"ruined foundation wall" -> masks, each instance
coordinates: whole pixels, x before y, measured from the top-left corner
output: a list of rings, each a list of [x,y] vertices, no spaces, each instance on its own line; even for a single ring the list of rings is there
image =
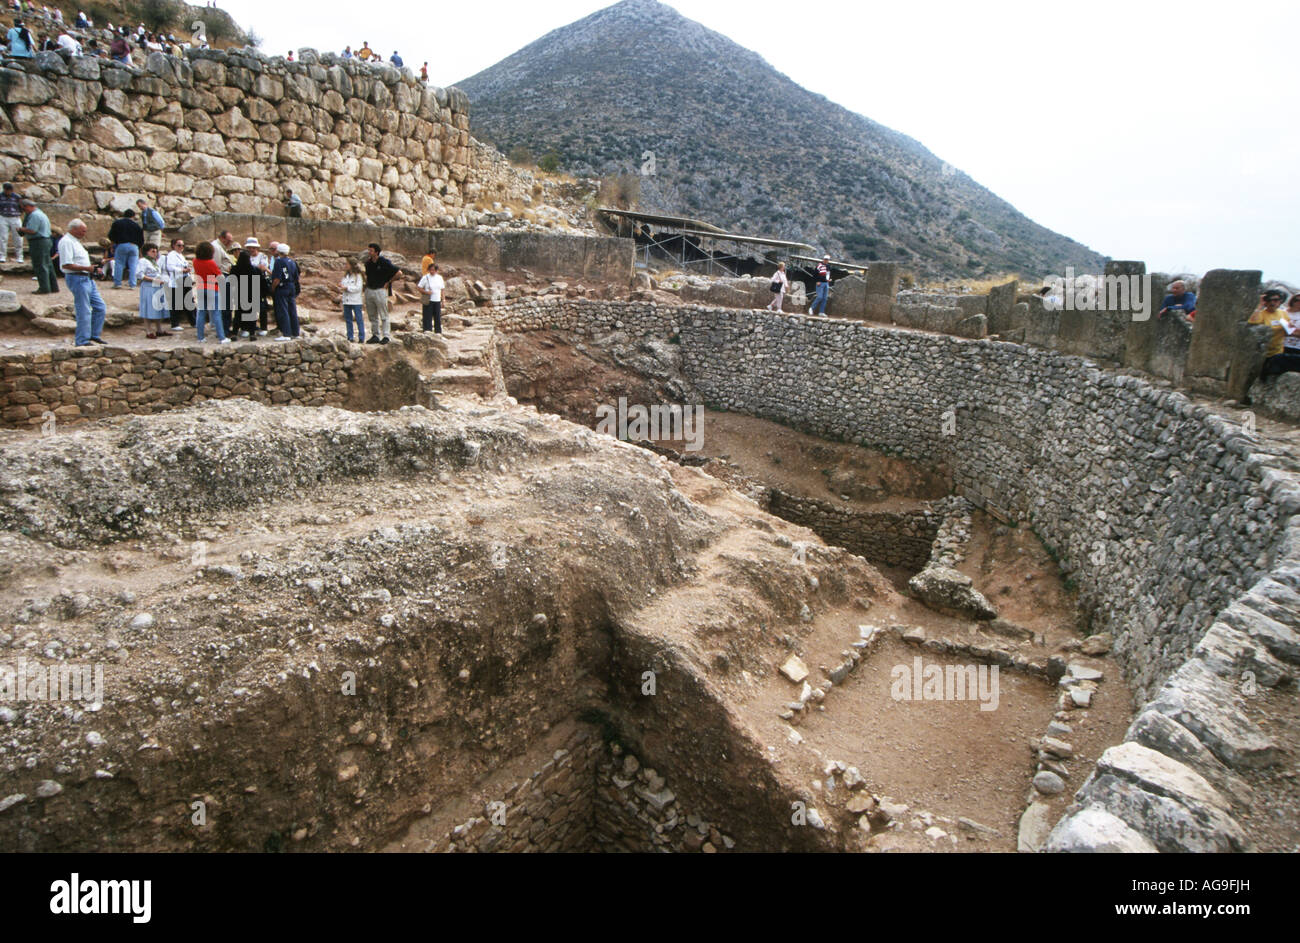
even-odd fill
[[[363,354],[362,349],[335,338],[321,338],[290,345],[268,344],[138,350],[107,347],[0,353],[0,427],[27,428],[50,422],[69,423],[131,413],[146,414],[196,404],[206,400],[240,397],[268,404],[316,406],[344,404],[348,398],[354,367]]]
[[[623,284],[632,275],[633,241],[611,237],[515,232],[485,232],[463,229],[437,229],[328,220],[297,219],[255,214],[219,213],[194,218],[178,231],[187,244],[214,239],[221,230],[258,236],[264,245],[270,240],[288,242],[296,255],[324,250],[361,254],[372,241],[409,259],[418,259],[427,252],[436,250],[440,262],[473,265],[491,269],[524,268],[538,275],[585,279]]]
[[[1157,389],[1134,377],[1112,375],[1074,357],[1022,345],[915,334],[853,322],[759,312],[599,301],[535,299],[489,310],[503,331],[549,328],[595,334],[613,331],[680,340],[686,374],[709,405],[776,421],[827,438],[855,443],[916,461],[949,463],[959,493],[996,517],[1030,524],[1059,558],[1064,572],[1079,583],[1081,604],[1093,615],[1094,631],[1111,631],[1139,698],[1147,698],[1184,662],[1217,613],[1267,571],[1281,542],[1284,522],[1300,505],[1300,489],[1290,477],[1269,468],[1238,428],[1174,392]]]
[[[767,509],[778,517],[808,527],[824,540],[846,549],[878,564],[918,569],[924,567],[930,556],[931,546],[938,529],[939,518],[926,508],[898,512],[868,511],[836,505],[833,501],[816,499],[772,489]]]

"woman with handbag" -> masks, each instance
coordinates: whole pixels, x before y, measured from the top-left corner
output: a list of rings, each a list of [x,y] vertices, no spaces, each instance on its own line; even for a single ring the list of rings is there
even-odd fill
[[[769,310],[779,311],[783,309],[784,294],[788,287],[789,281],[785,271],[786,267],[785,262],[780,262],[769,286],[773,296],[771,303],[767,306]]]

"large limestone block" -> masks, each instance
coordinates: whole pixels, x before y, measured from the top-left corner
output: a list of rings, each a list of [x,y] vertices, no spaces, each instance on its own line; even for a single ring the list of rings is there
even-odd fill
[[[135,136],[137,145],[155,151],[175,151],[177,147],[177,138],[175,130],[164,125],[141,121],[135,124]]]
[[[285,140],[280,142],[278,151],[279,161],[284,163],[311,167],[318,166],[322,160],[322,151],[317,145],[299,141],[291,141]]]
[[[1013,281],[990,289],[986,306],[989,333],[1000,334],[1025,326],[1014,322],[1013,314],[1018,288],[1018,281]]]
[[[218,133],[202,132],[196,131],[193,138],[192,149],[201,153],[219,157],[227,157],[228,155],[224,137]]]
[[[190,152],[182,161],[180,170],[197,178],[209,178],[221,175],[233,175],[238,173],[238,169],[234,163],[228,159],[196,152]]]
[[[1229,685],[1209,671],[1200,661],[1193,659],[1184,664],[1170,679],[1149,707],[1166,715],[1190,731],[1221,761],[1232,768],[1252,768],[1272,765],[1278,758],[1278,746],[1256,724],[1244,715],[1237,696]]]
[[[254,139],[258,138],[258,131],[256,125],[237,108],[232,107],[213,119],[219,133],[227,138]]]
[[[227,84],[227,73],[225,64],[216,61],[200,59],[191,63],[195,79],[212,86],[223,86]]]
[[[1228,800],[1192,768],[1144,745],[1130,741],[1107,749],[1098,760],[1095,768],[1098,773],[1109,773],[1129,781],[1147,791],[1173,799],[1188,805],[1199,803],[1226,811],[1229,807]]]
[[[103,87],[99,82],[79,80],[71,77],[61,77],[58,81],[58,102],[71,116],[80,117],[93,114],[98,108],[103,91]]]
[[[137,200],[148,197],[144,194],[138,192],[134,193],[117,191],[98,191],[94,194],[99,210],[108,211],[115,215],[119,215],[127,209],[136,209]]]
[[[35,106],[19,104],[12,107],[10,113],[14,126],[20,134],[29,135],[43,138],[64,137],[70,133],[71,125],[69,117],[62,111],[50,106]]]
[[[1045,851],[1060,853],[1156,853],[1157,849],[1147,838],[1099,805],[1090,805],[1063,818],[1051,832],[1045,846]]]
[[[2,69],[0,73],[0,89],[7,104],[44,105],[56,97],[56,86],[42,76],[15,69]]]
[[[1125,736],[1126,740],[1133,741],[1189,766],[1197,772],[1209,783],[1239,806],[1248,807],[1253,800],[1253,789],[1221,763],[1191,732],[1166,715],[1153,710],[1145,710],[1131,725]]]
[[[1119,775],[1099,767],[1079,791],[1076,798],[1080,803],[1100,805],[1144,836],[1161,852],[1227,853],[1251,850],[1251,843],[1239,826],[1225,810],[1226,804],[1220,795],[1220,804],[1147,790],[1134,775]],[[1159,775],[1148,769],[1144,772],[1153,780]],[[1166,760],[1174,766],[1182,766],[1174,761]],[[1201,778],[1188,769],[1191,777]]]
[[[1240,342],[1238,325],[1249,317],[1257,305],[1261,272],[1257,270],[1236,270],[1216,269],[1207,273],[1202,280],[1186,370],[1187,378],[1207,378],[1226,381],[1232,356]]]
[[[997,611],[974,586],[970,577],[952,568],[939,566],[928,566],[909,580],[908,589],[923,603],[938,610],[955,612],[973,618],[983,620],[997,618]]]

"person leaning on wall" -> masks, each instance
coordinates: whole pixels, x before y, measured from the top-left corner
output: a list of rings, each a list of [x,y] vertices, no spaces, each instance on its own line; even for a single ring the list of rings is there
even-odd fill
[[[1279,289],[1269,289],[1261,295],[1261,307],[1252,314],[1247,323],[1253,325],[1263,325],[1272,328],[1265,352],[1265,358],[1260,375],[1261,379],[1283,373],[1300,371],[1300,323],[1287,311],[1280,310],[1285,295]]]

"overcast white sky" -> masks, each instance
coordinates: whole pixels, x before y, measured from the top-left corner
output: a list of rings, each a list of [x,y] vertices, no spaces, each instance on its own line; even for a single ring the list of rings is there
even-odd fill
[[[1293,49],[1300,34],[1300,4],[1293,0],[1093,0],[1086,4],[1023,0],[872,2],[829,0],[805,7],[769,0],[671,0],[673,8],[755,51],[800,85],[917,140],[1037,221],[1114,258],[1146,260],[1149,270],[1203,272],[1212,268],[1255,268],[1300,286],[1300,55]],[[268,54],[306,46],[337,51],[366,40],[387,58],[396,48],[414,69],[427,59],[432,82],[448,86],[487,67],[552,30],[611,4],[597,0],[487,0],[419,6],[394,0],[269,3],[264,0],[224,0],[219,4],[260,36]]]

